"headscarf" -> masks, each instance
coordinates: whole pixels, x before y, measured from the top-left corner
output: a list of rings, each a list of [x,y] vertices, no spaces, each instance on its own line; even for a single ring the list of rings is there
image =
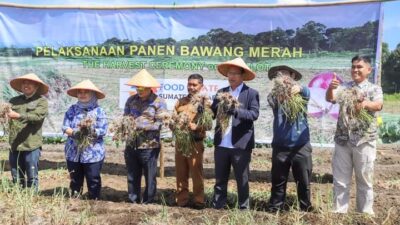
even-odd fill
[[[87,102],[83,102],[79,101],[79,100],[78,98],[77,106],[82,109],[85,110],[86,108],[86,110],[90,108],[95,108],[97,105],[98,100],[96,96],[93,91],[89,92],[91,93],[91,99]]]

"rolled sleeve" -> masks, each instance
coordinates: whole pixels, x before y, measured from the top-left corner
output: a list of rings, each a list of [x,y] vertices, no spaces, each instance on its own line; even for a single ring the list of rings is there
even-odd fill
[[[305,99],[307,102],[310,98],[310,91],[308,87],[304,86],[302,86],[300,93],[304,100]]]
[[[69,108],[65,114],[64,117],[62,128],[62,132],[65,133],[68,128],[72,128],[72,123],[73,117],[71,115],[71,108]]]

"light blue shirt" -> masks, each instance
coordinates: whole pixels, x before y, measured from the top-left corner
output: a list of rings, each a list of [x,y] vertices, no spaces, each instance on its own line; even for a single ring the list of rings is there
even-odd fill
[[[221,142],[219,146],[221,147],[230,148],[234,148],[234,147],[232,143],[232,115],[229,120],[229,125],[223,135]],[[243,87],[243,82],[234,90],[232,90],[231,86],[229,89],[229,93],[237,100]]]

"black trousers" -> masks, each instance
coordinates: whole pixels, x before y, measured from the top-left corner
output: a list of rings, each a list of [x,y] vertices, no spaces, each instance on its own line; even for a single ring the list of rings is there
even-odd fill
[[[214,153],[215,163],[215,171],[216,183],[214,187],[213,208],[220,209],[226,206],[227,198],[227,187],[228,181],[230,174],[231,166],[233,167],[238,189],[238,207],[241,209],[249,209],[249,164],[251,160],[251,150],[235,149],[231,149],[217,146]]]
[[[312,149],[310,143],[308,143],[303,146],[296,148],[291,148],[273,147],[272,164],[272,184],[271,197],[269,201],[268,208],[270,210],[279,210],[283,209],[286,196],[286,190],[288,177],[290,168],[292,168],[292,173],[297,186],[297,192],[300,209],[306,211],[311,209],[310,192],[310,186],[312,171],[312,155],[311,157]]]
[[[126,148],[125,153],[124,153],[128,175],[127,174],[128,190],[128,196],[131,202],[136,203],[141,203],[141,182],[142,174],[144,174],[145,180],[145,189],[143,195],[143,203],[153,203],[156,195],[156,188],[157,183],[156,179],[157,171],[157,161],[160,150],[159,148],[155,149],[143,149],[137,150],[129,148]]]
[[[86,178],[87,187],[88,189],[89,199],[99,199],[100,195],[101,187],[101,170],[103,163],[103,159],[102,161],[91,163],[83,163],[77,162],[67,161],[67,166],[71,179],[70,184],[70,188],[73,194],[76,193],[82,193],[83,187],[84,178]]]

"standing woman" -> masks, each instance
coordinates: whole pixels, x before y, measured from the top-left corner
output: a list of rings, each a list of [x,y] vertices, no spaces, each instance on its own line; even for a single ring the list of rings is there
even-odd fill
[[[98,104],[98,99],[103,99],[106,95],[100,90],[89,80],[84,80],[67,91],[67,94],[78,99],[77,103],[72,105],[65,114],[62,130],[68,137],[65,147],[65,154],[67,162],[67,167],[71,177],[70,187],[73,195],[82,193],[84,177],[86,179],[89,195],[89,199],[98,199],[100,195],[101,185],[101,178],[100,173],[105,156],[104,142],[103,138],[106,134],[108,125],[104,110]],[[84,120],[88,126],[83,129]],[[86,145],[81,144],[85,141]]]

